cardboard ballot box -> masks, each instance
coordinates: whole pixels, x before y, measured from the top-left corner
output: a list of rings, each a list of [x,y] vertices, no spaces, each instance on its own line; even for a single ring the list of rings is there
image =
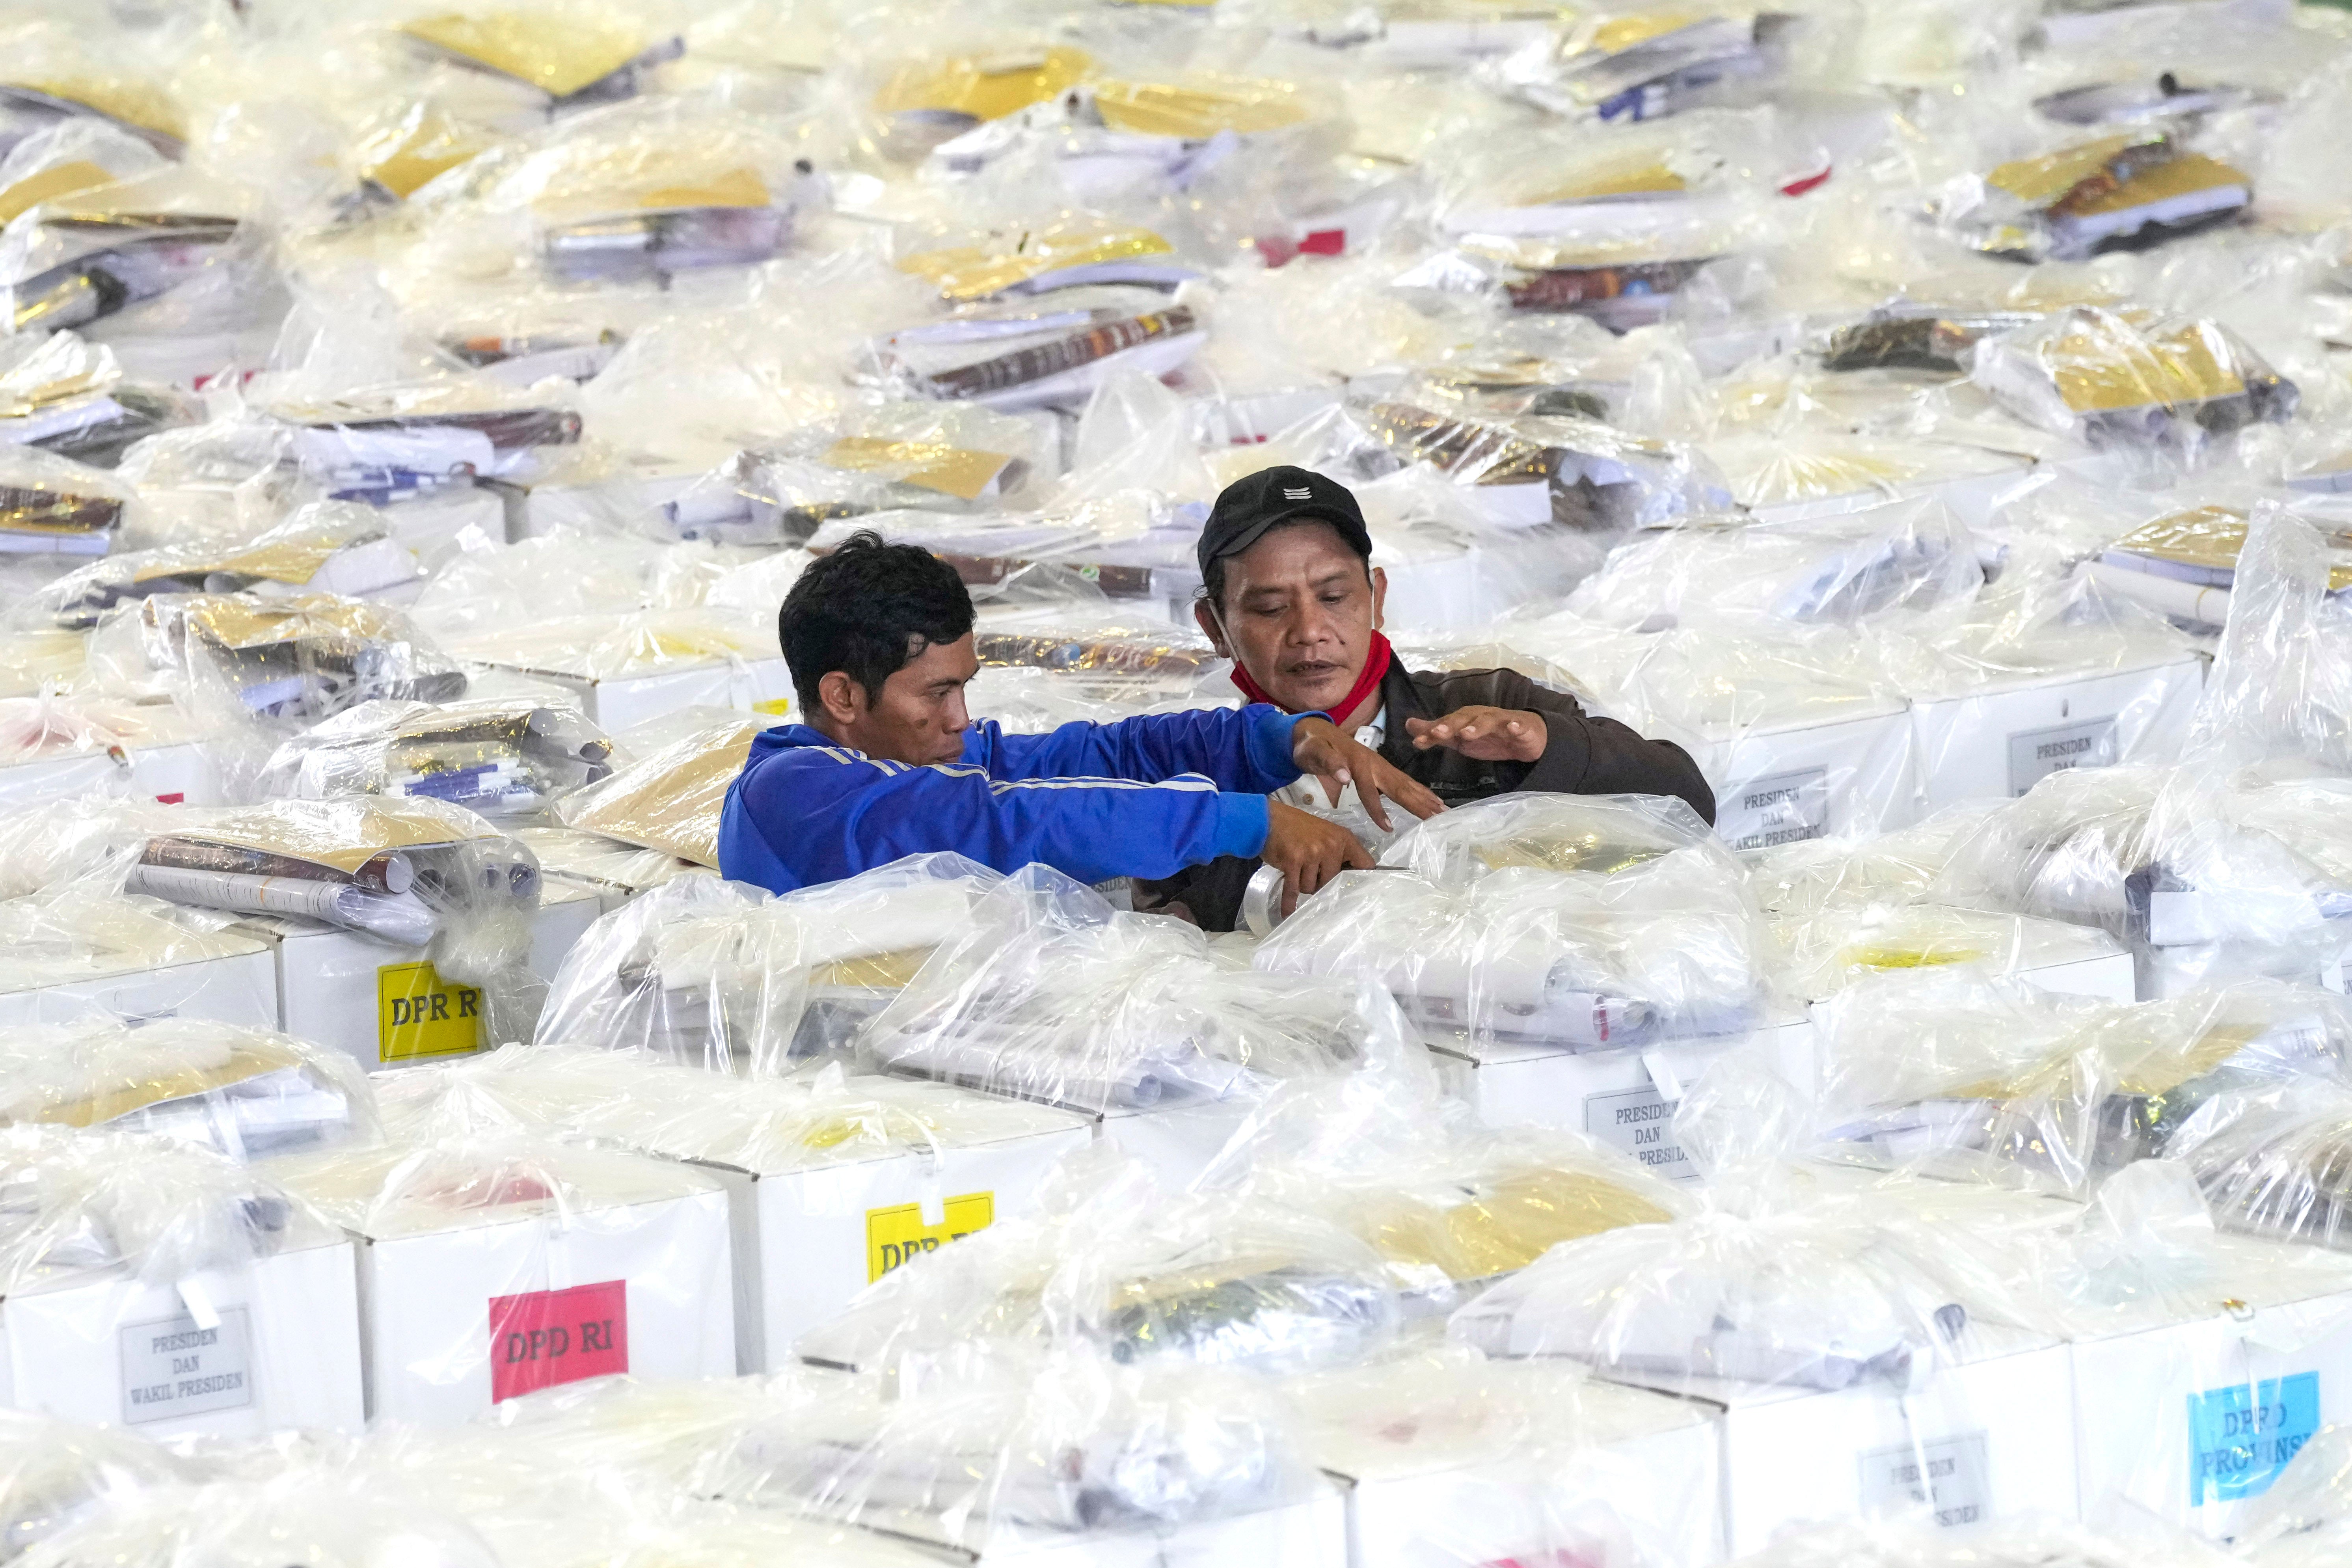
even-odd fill
[[[1815,1082],[1813,1031],[1806,1017],[1769,1019],[1745,1034],[1662,1042],[1645,1048],[1575,1052],[1550,1046],[1467,1040],[1454,1035],[1428,1040],[1447,1092],[1469,1103],[1487,1125],[1536,1124],[1575,1128],[1626,1152],[1657,1173],[1678,1181],[1700,1177],[1673,1133],[1674,1112],[1688,1086],[1729,1049],[1759,1047],[1769,1052],[1780,1077],[1802,1089]],[[2134,1000],[2134,959],[2118,947],[2114,952],[2016,968],[2017,977],[2053,993],[2121,1002]]]
[[[678,1163],[607,1151],[536,1145],[524,1156],[457,1145],[411,1152],[397,1146],[282,1161],[271,1173],[288,1188],[347,1226],[356,1243],[369,1418],[452,1425],[520,1394],[607,1374],[667,1382],[732,1375],[736,1368],[728,1201],[716,1182]]]
[[[142,1283],[128,1278],[79,1282],[62,1289],[21,1292],[0,1302],[0,1404],[93,1425],[120,1426],[162,1441],[197,1434],[238,1439],[296,1427],[359,1430],[362,1418],[358,1307],[352,1246],[341,1240],[269,1255],[239,1268],[204,1270],[173,1285]]]
[[[288,1034],[352,1055],[372,1069],[469,1053],[501,1043],[486,1037],[479,990],[439,976],[424,949],[397,947],[319,922],[287,917],[256,916],[239,921],[236,930],[266,943],[274,957],[280,1026]],[[528,966],[535,976],[552,976],[565,954],[602,910],[596,896],[583,888],[543,881]]]
[[[607,731],[616,732],[688,707],[704,706],[773,714],[783,713],[791,700],[792,682],[785,660],[779,655],[735,660],[715,658],[683,660],[641,674],[600,678],[575,669],[522,662],[492,661],[494,668],[509,668],[576,694],[587,717]]]
[[[0,901],[0,932],[11,949],[10,963],[0,966],[0,1026],[63,1021],[94,1012],[110,1013],[130,1021],[184,1016],[271,1030],[278,1027],[278,985],[268,943],[238,930],[203,931],[166,918],[155,900],[74,893],[63,897]]]
[[[2263,1494],[2302,1446],[2323,1426],[2352,1420],[2352,1291],[2300,1300],[2216,1303],[2210,1314],[2096,1338],[2077,1338],[2071,1348],[2081,1500],[2085,1510],[2118,1496],[2185,1529],[2221,1540],[2233,1536],[2248,1504]],[[2251,1296],[2263,1280],[2258,1266],[2247,1279]]]
[[[524,827],[513,834],[537,856],[543,876],[553,882],[581,887],[597,897],[600,913],[609,913],[645,891],[680,876],[714,874],[710,868],[656,850],[644,849],[595,833],[568,828]]]
[[[1864,836],[1910,825],[1916,817],[1916,770],[1907,714],[1901,702],[1856,701],[1850,715],[1811,722],[1753,728],[1710,738],[1694,754],[1717,797],[1716,831],[1734,849],[1749,849],[1832,836]]]
[[[2108,766],[2137,748],[2183,737],[2204,683],[2204,660],[2193,655],[2134,669],[2011,682],[1969,695],[1914,702],[1910,715],[1921,758],[1923,810],[1928,814],[1962,800],[2020,797],[2048,774],[2067,769]]]
[[[471,542],[507,542],[510,537],[506,501],[497,489],[463,483],[420,495],[394,500],[374,508],[388,534],[429,565],[436,565]]]
[[[108,796],[156,800],[168,804],[212,805],[226,804],[217,763],[206,746],[192,739],[126,749],[120,759],[103,752],[76,752],[26,761],[0,768],[0,811],[15,811],[50,802]]]
[[[812,1162],[698,1160],[721,1179],[730,1198],[735,1242],[738,1360],[742,1372],[774,1371],[794,1363],[791,1347],[802,1332],[834,1316],[870,1283],[922,1254],[1002,1219],[1028,1213],[1045,1175],[1060,1159],[1091,1141],[1088,1122],[1072,1112],[1015,1102],[994,1108],[1029,1124],[1028,1129],[977,1143],[944,1140],[937,1146],[824,1162],[822,1149],[811,1150]]]
[[[1433,1359],[1342,1372],[1306,1382],[1312,1420],[1307,1441],[1309,1457],[1347,1489],[1349,1568],[1460,1568],[1460,1564],[1574,1563],[1581,1568],[1642,1568],[1665,1563],[1698,1567],[1723,1560],[1720,1438],[1709,1406],[1589,1378],[1580,1366],[1551,1363],[1478,1363],[1454,1370]],[[1321,1419],[1343,1401],[1349,1421]]]
[[[1761,1550],[1780,1529],[1799,1521],[1892,1515],[1922,1510],[1938,1525],[1954,1529],[2031,1513],[2073,1519],[2077,1511],[2073,1368],[2066,1345],[2025,1331],[1971,1321],[1922,1390],[1906,1394],[1881,1381],[1831,1391],[1698,1380],[1677,1390],[1718,1411],[1727,1545],[1733,1559]]]

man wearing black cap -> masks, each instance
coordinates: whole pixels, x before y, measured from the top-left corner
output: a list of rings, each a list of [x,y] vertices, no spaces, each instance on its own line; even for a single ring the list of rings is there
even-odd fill
[[[1619,722],[1586,714],[1574,699],[1507,669],[1421,673],[1405,669],[1381,630],[1386,573],[1370,565],[1371,542],[1355,497],[1345,486],[1307,469],[1278,466],[1240,479],[1218,496],[1197,547],[1204,585],[1195,614],[1218,651],[1235,661],[1232,679],[1248,699],[1291,713],[1319,711],[1392,766],[1450,805],[1517,790],[1678,795],[1712,823],[1714,795],[1690,756],[1671,742],[1648,740]],[[1213,930],[1232,929],[1255,858],[1233,855],[1139,887],[1138,903],[1184,914]]]

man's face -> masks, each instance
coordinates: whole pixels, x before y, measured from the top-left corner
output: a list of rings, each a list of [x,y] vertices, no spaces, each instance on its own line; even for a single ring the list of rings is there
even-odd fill
[[[1327,709],[1348,694],[1365,663],[1372,632],[1380,626],[1385,590],[1385,574],[1367,571],[1366,564],[1328,525],[1312,522],[1275,529],[1227,561],[1221,616],[1200,605],[1197,618],[1220,652],[1239,662],[1276,702],[1294,710]]]
[[[919,765],[954,762],[961,755],[964,731],[970,723],[963,689],[979,669],[972,633],[950,643],[927,645],[884,682],[878,695],[869,701],[863,688],[841,672],[828,673],[820,686],[834,737],[869,756]]]

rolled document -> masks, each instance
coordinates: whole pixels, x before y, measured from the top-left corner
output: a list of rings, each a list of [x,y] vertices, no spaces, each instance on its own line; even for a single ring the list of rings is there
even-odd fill
[[[412,893],[382,894],[353,884],[293,877],[261,876],[140,863],[132,868],[126,889],[182,903],[246,913],[292,915],[344,927],[403,946],[422,946],[433,939],[438,925],[433,911]]]

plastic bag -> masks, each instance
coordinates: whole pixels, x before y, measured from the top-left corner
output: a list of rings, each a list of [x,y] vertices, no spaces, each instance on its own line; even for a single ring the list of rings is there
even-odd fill
[[[869,384],[901,397],[973,402],[998,410],[1079,405],[1106,379],[1137,371],[1165,375],[1190,359],[1205,340],[1206,324],[1195,304],[1146,289],[1106,285],[1062,289],[1042,298],[969,306],[940,321],[895,331],[870,344],[864,374]]]
[[[1308,900],[1258,948],[1253,963],[1265,973],[1353,978],[1388,989],[1418,1027],[1476,1041],[1527,1041],[1573,1050],[1623,1047],[1664,1039],[1724,1033],[1748,1027],[1762,996],[1762,934],[1736,864],[1684,803],[1668,798],[1508,795],[1461,807],[1408,829],[1381,856],[1382,870],[1348,873]]]
[[[936,952],[969,940],[976,908],[1000,879],[952,853],[909,858],[845,880],[773,898],[744,885],[696,877],[668,881],[601,920],[572,948],[555,979],[536,1037],[542,1043],[628,1050],[723,1072],[774,1074],[803,1059],[844,1050],[866,1019],[895,1004]]]
[[[1944,192],[1943,216],[1979,248],[1999,255],[2032,259],[2081,260],[2106,249],[2142,247],[2237,216],[2252,204],[2252,182],[2243,172],[2183,145],[2176,133],[2159,125],[2127,129],[1995,167],[1977,185]]]
[[[492,818],[530,817],[571,794],[611,776],[612,741],[574,710],[511,700],[478,699],[439,706],[419,703],[372,702],[346,710],[280,746],[263,773],[260,785],[269,795],[305,799],[328,799],[353,794],[445,801]]]
[[[618,766],[606,777],[587,785],[557,804],[556,816],[567,826],[715,868],[718,861],[718,837],[725,795],[748,757],[751,740],[764,725],[759,721],[699,710],[702,722],[680,737]]]
[[[73,558],[107,554],[137,491],[116,477],[33,446],[0,447],[0,552],[12,555],[53,556],[68,565]]]
[[[2157,319],[2145,310],[2077,308],[2037,324],[1980,343],[1969,374],[2004,410],[2029,425],[2074,437],[2092,447],[2169,456],[2190,463],[2201,458],[2211,437],[2226,437],[2251,425],[2291,418],[2300,395],[2293,383],[2275,372],[2238,338],[2215,321],[2186,318]]]
[[[195,423],[198,412],[192,401],[166,386],[127,381],[112,349],[83,341],[68,330],[44,336],[26,335],[0,343],[0,442],[37,447],[94,467],[111,468],[129,446],[162,430]]]

